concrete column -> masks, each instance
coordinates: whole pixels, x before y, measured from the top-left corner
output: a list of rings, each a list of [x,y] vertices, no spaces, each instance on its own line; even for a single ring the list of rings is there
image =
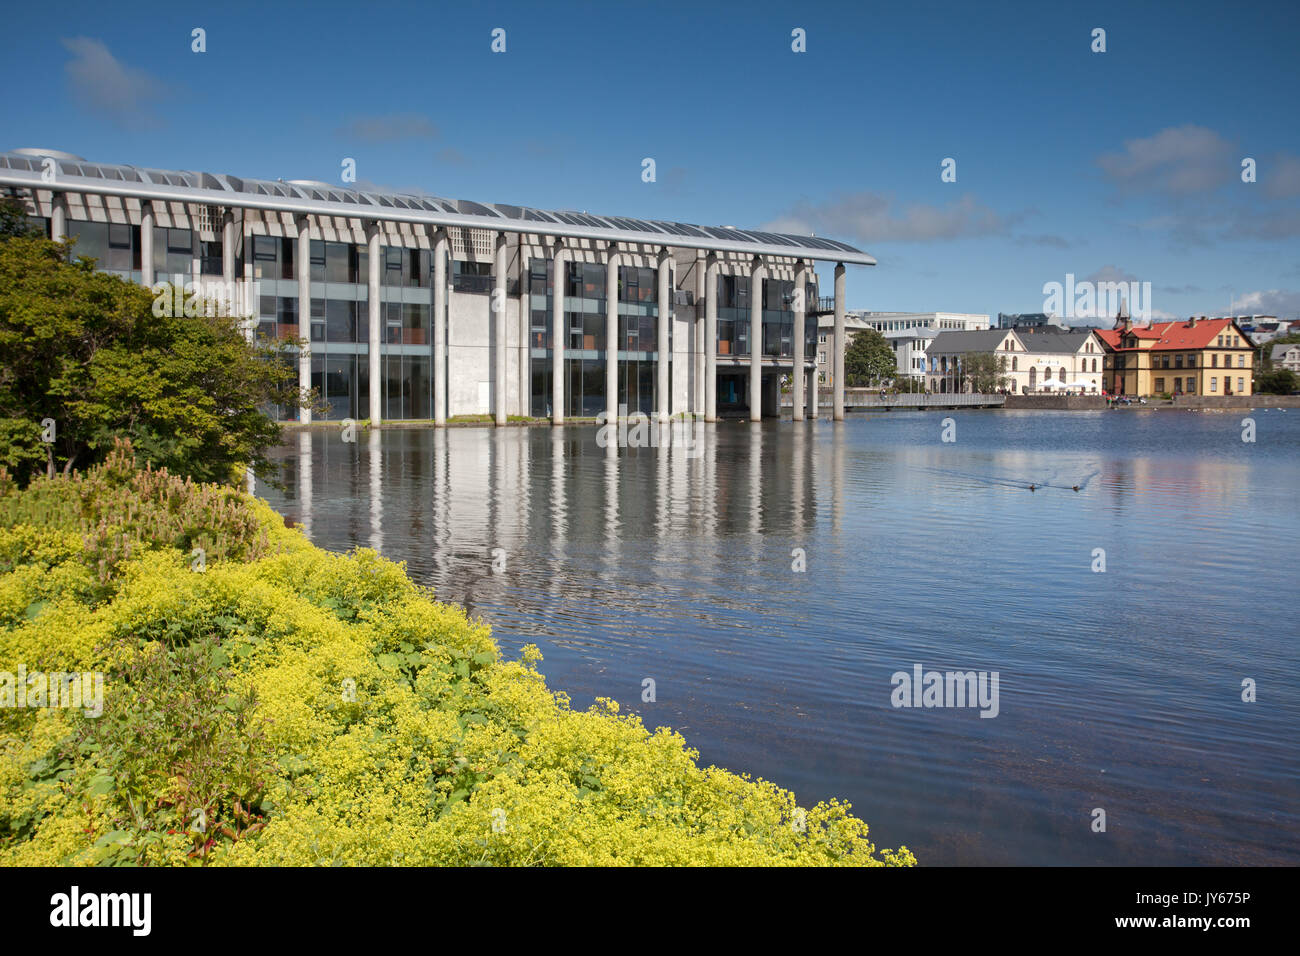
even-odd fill
[[[447,368],[447,306],[448,302],[447,257],[449,238],[446,229],[439,229],[434,238],[433,251],[433,302],[432,313],[433,335],[433,359],[434,419],[436,425],[445,425],[447,420],[449,387]]]
[[[834,306],[833,377],[833,415],[835,422],[844,420],[845,355],[845,266],[841,263],[836,265],[834,273]]]
[[[236,232],[233,214],[226,212],[223,218],[222,231],[223,281],[227,286],[228,291],[233,289],[233,285],[236,279],[235,270],[236,266],[235,247]]]
[[[717,350],[718,344],[717,321],[717,289],[719,269],[719,263],[715,255],[709,254],[707,262],[705,280],[705,342],[704,346],[705,366],[704,386],[705,392],[704,414],[706,422],[717,422]]]
[[[142,218],[140,227],[142,284],[147,287],[152,287],[155,280],[153,260],[154,244],[154,230],[155,218],[152,204],[145,201],[142,205]]]
[[[791,377],[792,415],[794,421],[804,420],[805,331],[806,305],[804,297],[804,286],[806,275],[806,265],[801,259],[796,266],[793,297],[794,313],[793,372]]]
[[[508,240],[505,232],[497,234],[495,249],[495,287],[491,302],[495,351],[494,362],[494,402],[495,424],[503,427],[507,422],[506,350],[507,346],[506,328],[507,312],[507,264]]]
[[[619,288],[618,275],[620,256],[616,244],[611,243],[606,257],[607,279],[606,291],[607,301],[606,332],[606,347],[607,357],[605,382],[606,388],[606,422],[617,421],[618,407],[619,300],[618,295]]]
[[[705,344],[704,292],[706,264],[705,255],[697,252],[694,272],[695,282],[695,310],[692,330],[694,355],[693,360],[693,386],[690,410],[694,418],[702,418],[704,412]]]
[[[381,262],[380,229],[378,222],[370,227],[367,246],[368,258],[368,303],[369,325],[368,333],[369,397],[369,417],[372,425],[380,425],[383,419],[382,401],[383,389],[381,362],[382,323],[380,293]]]
[[[807,419],[814,421],[818,418],[819,410],[819,397],[818,372],[814,363],[814,368],[807,372]]]
[[[52,201],[51,226],[51,237],[55,242],[67,238],[67,208],[65,195],[61,193],[54,193]]]
[[[766,275],[766,268],[760,257],[755,256],[752,267],[750,281],[750,296],[751,310],[749,339],[750,343],[750,352],[749,401],[751,422],[760,421],[762,416],[762,391],[761,387],[763,344],[762,303],[763,281]]]
[[[552,349],[552,424],[563,425],[564,416],[565,378],[564,356],[568,335],[564,307],[566,280],[566,267],[570,257],[569,249],[557,243],[553,258]]]
[[[663,248],[659,254],[657,266],[657,356],[656,415],[660,422],[669,419],[671,407],[670,380],[670,332],[673,313],[672,298],[673,284],[671,280],[672,258],[668,248]]]
[[[306,390],[311,388],[311,348],[310,343],[311,321],[310,270],[310,234],[308,217],[302,216],[297,219],[298,234],[295,261],[295,267],[298,289],[298,316],[299,336],[303,343],[299,350],[299,388]],[[305,424],[312,422],[311,408],[300,408],[300,421]]]

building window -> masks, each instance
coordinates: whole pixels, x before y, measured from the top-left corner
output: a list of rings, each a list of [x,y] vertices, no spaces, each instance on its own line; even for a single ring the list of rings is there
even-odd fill
[[[1237,388],[1238,392],[1244,392],[1244,378],[1238,376],[1237,381]]]
[[[1210,382],[1209,389],[1211,393],[1217,392],[1217,377],[1211,377],[1209,381]]]
[[[492,262],[471,262],[455,260],[453,264],[453,287],[454,291],[485,294],[491,293],[493,285]]]
[[[1155,384],[1154,388],[1157,393],[1164,393],[1165,387],[1165,381],[1163,377],[1157,377],[1155,380]]]

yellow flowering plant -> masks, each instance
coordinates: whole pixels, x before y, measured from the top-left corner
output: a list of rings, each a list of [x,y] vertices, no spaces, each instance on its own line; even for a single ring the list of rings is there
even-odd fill
[[[607,699],[582,712],[547,688],[531,644],[517,661],[504,660],[485,625],[410,581],[403,567],[364,549],[337,555],[316,548],[263,503],[231,489],[195,484],[135,464],[127,445],[85,474],[37,479],[21,491],[0,477],[0,671],[103,672],[103,714],[67,707],[0,707],[0,865],[914,865],[910,851],[877,849],[847,804],[832,800],[801,810],[791,793],[771,783],[698,764],[698,755],[677,732],[648,729]],[[195,570],[192,548],[206,546],[207,566]]]

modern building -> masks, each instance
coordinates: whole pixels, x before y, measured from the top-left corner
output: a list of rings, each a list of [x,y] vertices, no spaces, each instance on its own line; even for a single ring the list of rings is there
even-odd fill
[[[1244,315],[1240,316],[1216,316],[1215,318],[1231,318],[1245,334],[1251,342],[1257,346],[1264,344],[1281,335],[1286,334],[1294,323],[1271,315]]]
[[[854,310],[846,313],[845,324],[848,341],[859,330],[874,329],[882,334],[894,350],[898,374],[920,379],[924,375],[926,349],[941,331],[989,329],[989,315],[943,312],[914,313],[896,312],[879,312]],[[832,317],[822,317],[818,340],[818,365],[819,381],[824,385],[832,384],[830,361],[834,347],[834,330]]]
[[[932,393],[971,391],[965,371],[968,357],[973,354],[994,354],[1001,362],[1005,387],[1013,394],[1059,393],[1100,394],[1104,369],[1104,347],[1093,330],[1024,331],[1013,328],[998,328],[985,331],[947,332],[938,336],[927,351],[927,386]]]
[[[1047,326],[1062,327],[1055,316],[1043,313],[1007,314],[997,313],[997,328],[1027,328]]]
[[[1270,360],[1274,367],[1279,367],[1300,374],[1300,343],[1273,345],[1270,355]]]
[[[659,415],[690,413],[715,421],[720,409],[742,412],[752,420],[779,414],[779,379],[792,376],[795,418],[816,414],[816,335],[822,309],[843,327],[845,266],[876,264],[867,253],[836,240],[404,194],[375,192],[311,181],[258,180],[226,175],[93,163],[57,150],[23,149],[0,154],[0,186],[23,198],[52,238],[77,237],[77,253],[97,257],[100,267],[142,284],[216,282],[256,290],[257,313],[247,332],[306,339],[298,354],[299,384],[317,388],[335,419],[431,419],[440,424],[457,415],[544,416],[554,421],[627,411]],[[817,262],[835,263],[834,296],[818,298]],[[843,417],[842,384],[836,381],[834,417]],[[841,350],[830,361],[842,369]]]
[[[1142,326],[1134,325],[1131,319],[1122,319],[1115,328],[1097,333],[1105,348],[1105,383],[1111,394],[1136,396],[1183,395],[1252,395],[1254,349],[1242,329],[1230,318],[1212,319],[1193,317],[1185,322],[1165,322]]]

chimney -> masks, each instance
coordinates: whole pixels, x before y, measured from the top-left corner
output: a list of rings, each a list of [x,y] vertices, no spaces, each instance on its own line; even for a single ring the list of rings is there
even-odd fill
[[[1196,327],[1198,319],[1194,314],[1189,320],[1188,325],[1189,328],[1193,329]]]

